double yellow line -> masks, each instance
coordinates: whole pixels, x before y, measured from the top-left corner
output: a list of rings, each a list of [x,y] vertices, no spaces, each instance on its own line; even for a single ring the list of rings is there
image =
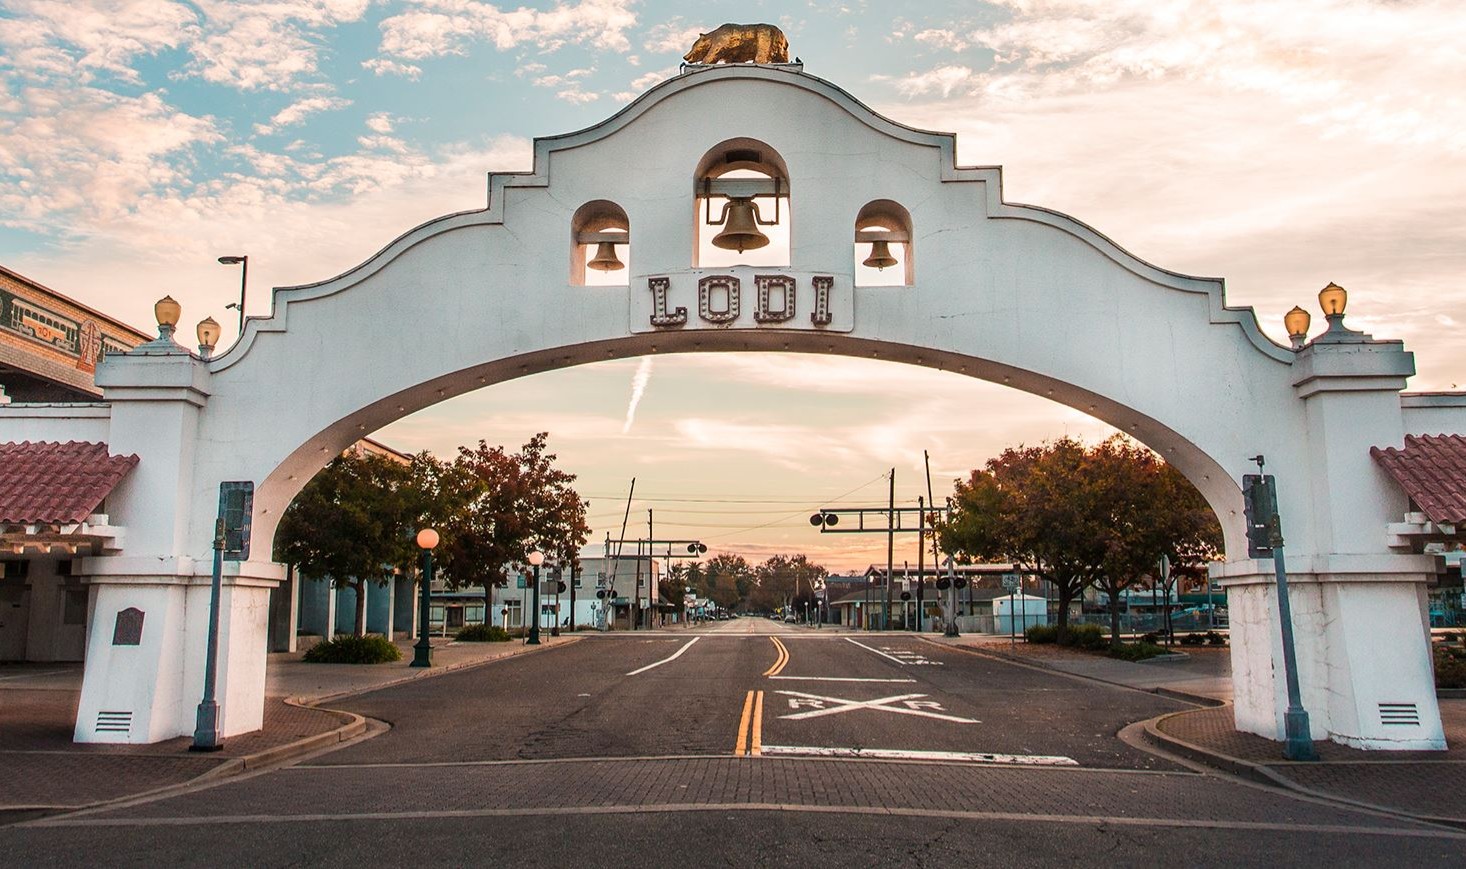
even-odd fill
[[[764,690],[750,690],[746,694],[734,750],[735,756],[760,756],[762,751],[762,722],[764,698]],[[779,639],[770,637],[777,651],[776,661],[761,675],[768,677],[778,675],[790,661],[789,651]]]
[[[789,652],[778,638],[770,637],[775,646],[778,654],[777,658],[774,664],[761,675],[768,677],[777,675],[782,671],[789,661]]]
[[[747,692],[741,718],[734,752],[735,756],[760,756],[762,747],[761,723],[763,710],[764,692],[751,690]]]

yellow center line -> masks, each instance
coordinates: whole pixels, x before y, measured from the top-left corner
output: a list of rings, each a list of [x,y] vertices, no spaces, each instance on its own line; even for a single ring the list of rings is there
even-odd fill
[[[748,691],[745,699],[734,751],[735,756],[743,756],[746,752],[748,741],[748,731],[755,700],[755,691]]]
[[[762,749],[761,726],[763,709],[764,691],[757,691],[753,715],[750,754],[754,756],[760,756]]]
[[[775,646],[778,654],[776,660],[772,666],[762,674],[767,677],[777,675],[787,665],[790,656],[786,647],[776,638],[770,637]]]

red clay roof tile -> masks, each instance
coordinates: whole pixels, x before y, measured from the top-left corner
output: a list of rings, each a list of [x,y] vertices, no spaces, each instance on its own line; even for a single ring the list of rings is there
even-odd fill
[[[132,468],[139,463],[138,455],[110,456],[106,444],[73,441],[65,443],[49,442],[0,443],[0,523],[25,524],[73,523],[84,521]]]
[[[1371,448],[1371,455],[1400,485],[1423,513],[1436,523],[1466,523],[1466,436],[1453,435],[1406,435],[1404,448]]]

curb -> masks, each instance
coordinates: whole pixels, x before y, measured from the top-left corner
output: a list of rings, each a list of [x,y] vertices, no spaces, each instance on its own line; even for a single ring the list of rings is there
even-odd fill
[[[1221,770],[1260,785],[1278,787],[1338,805],[1384,813],[1425,823],[1445,825],[1466,830],[1466,818],[1418,814],[1405,809],[1348,798],[1302,785],[1264,765],[1234,757],[1221,752],[1211,750],[1162,732],[1159,727],[1162,722],[1191,712],[1183,711],[1166,714],[1143,722],[1145,739],[1157,747],[1210,767]]]
[[[1025,666],[1056,674],[1154,695],[1161,696],[1202,707],[1212,708],[1229,705],[1226,701],[1204,695],[1190,693],[1162,686],[1150,687],[1143,687],[1082,673],[1078,673],[1052,666],[1037,660],[1033,660],[967,645],[935,643],[946,648],[956,649],[980,656],[989,657],[1020,666]]]
[[[291,706],[314,709],[343,717],[346,721],[335,729],[249,754],[231,758],[187,781],[80,805],[58,806],[0,806],[0,827],[51,815],[95,810],[116,804],[176,793],[182,793],[195,786],[215,783],[235,776],[269,767],[355,739],[367,732],[367,719],[360,715],[342,710],[323,708],[321,704],[475,666],[485,665],[520,655],[571,644],[582,638],[572,637],[559,644],[525,647],[491,658],[448,665],[365,688],[316,697],[285,697],[283,702]]]
[[[447,665],[435,665],[424,670],[378,684],[324,695],[289,698],[286,701],[303,707],[320,708],[320,704],[328,703],[345,698],[368,693],[477,666],[481,666],[521,655],[560,647],[580,641],[582,637],[561,637],[562,642],[541,645],[537,647],[524,645],[522,641],[517,643],[518,649],[487,659],[464,661]]]

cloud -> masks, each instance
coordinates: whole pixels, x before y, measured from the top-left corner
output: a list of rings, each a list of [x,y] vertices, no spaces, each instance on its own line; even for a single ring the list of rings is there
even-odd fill
[[[350,106],[353,101],[339,97],[317,96],[297,100],[275,114],[268,124],[255,124],[255,131],[263,135],[277,131],[281,128],[302,123],[311,115],[323,112],[337,110]]]
[[[368,116],[365,122],[367,127],[372,131],[379,134],[387,134],[393,132],[395,123],[394,117],[389,112],[375,112]]]
[[[710,28],[688,24],[679,16],[649,28],[643,43],[645,50],[650,53],[659,54],[674,53],[680,56],[690,50],[697,39]]]
[[[949,97],[954,90],[966,90],[974,81],[976,77],[971,68],[959,65],[942,65],[924,72],[912,73],[896,78],[884,75],[871,75],[871,81],[891,81],[902,95],[909,97],[921,96],[930,93],[938,93],[944,98]]]
[[[287,91],[295,89],[301,82],[318,79],[322,34],[339,26],[361,20],[370,0],[273,0],[256,3],[238,3],[227,0],[195,0],[203,15],[202,34],[188,45],[193,58],[186,72],[208,82],[246,91],[260,90]]]
[[[391,75],[399,75],[416,81],[421,75],[422,70],[419,66],[390,60],[382,58],[373,58],[362,62],[362,66],[378,76]]]
[[[131,84],[141,81],[131,64],[136,58],[179,47],[199,34],[198,17],[187,5],[163,0],[95,0],[89,3],[60,2],[56,0],[14,0],[6,5],[11,17],[0,18],[0,46],[15,74],[31,79],[50,75],[77,76],[79,84],[92,81],[97,72],[105,72]]]
[[[628,0],[581,0],[575,3],[560,3],[545,12],[522,7],[506,11],[492,4],[459,0],[414,0],[412,9],[386,18],[381,23],[380,53],[387,59],[413,61],[436,57],[467,54],[471,44],[487,42],[502,51],[530,43],[543,51],[554,51],[567,44],[588,45],[593,48],[624,53],[631,49],[625,33],[637,22]]]

